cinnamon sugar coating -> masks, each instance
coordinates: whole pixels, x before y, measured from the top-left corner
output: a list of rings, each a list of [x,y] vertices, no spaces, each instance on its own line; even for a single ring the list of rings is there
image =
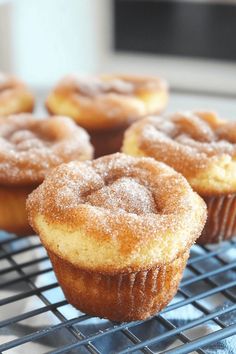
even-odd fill
[[[180,112],[167,117],[155,116],[146,118],[136,123],[126,131],[123,146],[123,151],[127,153],[153,157],[158,160],[166,163],[185,176],[195,189],[196,182],[191,180],[201,174],[203,175],[198,180],[205,178],[205,186],[211,177],[219,180],[225,177],[221,177],[220,173],[228,169],[228,165],[236,159],[236,122],[229,122],[219,119],[215,113],[211,112]],[[218,162],[222,170],[211,171],[212,166],[217,166]],[[202,190],[203,186],[196,186],[196,190],[204,194],[208,191]],[[209,176],[203,174],[209,170]],[[210,190],[214,186],[206,186]]]
[[[77,159],[85,160],[92,157],[93,150],[87,133],[66,117],[61,117],[38,119],[29,114],[22,114],[6,117],[8,118],[0,118],[0,185],[27,185],[38,184],[42,182],[48,170],[62,163]]]
[[[58,91],[68,91],[72,90],[83,96],[87,96],[94,97],[100,94],[107,94],[111,93],[133,95],[145,92],[151,92],[155,91],[160,88],[164,88],[166,86],[166,82],[159,78],[155,77],[142,76],[120,75],[115,76],[113,75],[103,75],[95,77],[85,78],[78,75],[69,75],[60,82],[56,89]]]
[[[32,112],[34,107],[34,98],[32,94],[28,89],[25,84],[16,78],[12,76],[7,75],[0,72],[0,115],[6,115],[24,112]]]
[[[60,166],[52,171],[45,180],[28,198],[27,205],[30,222],[34,230],[38,232],[45,247],[60,257],[83,269],[112,273],[119,271],[128,271],[148,268],[170,262],[185,251],[195,240],[199,235],[203,227],[206,217],[205,204],[198,195],[194,193],[184,177],[177,173],[171,168],[150,158],[136,158],[117,153],[93,161],[79,162],[71,162]]]
[[[157,77],[152,77],[120,75],[104,75],[84,78],[77,75],[69,75],[60,81],[53,91],[49,95],[46,102],[46,106],[50,113],[55,114],[64,114],[70,116],[86,129],[94,130],[113,129],[124,126],[147,114],[158,113],[164,109],[168,100],[168,87],[165,81]]]

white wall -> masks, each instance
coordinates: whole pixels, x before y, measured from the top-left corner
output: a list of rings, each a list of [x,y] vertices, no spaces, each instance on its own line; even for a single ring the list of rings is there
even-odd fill
[[[11,42],[12,34],[12,30],[11,32],[12,26],[11,27],[12,19],[11,20],[12,13],[12,8],[11,3],[6,3],[8,2],[1,3],[0,1],[0,70],[7,71],[11,70],[13,65],[12,60],[11,51],[12,53],[12,40]]]
[[[89,0],[16,0],[11,2],[11,10],[10,29],[6,35],[10,37],[11,47],[11,56],[12,60],[7,69],[5,63],[9,54],[0,49],[3,54],[0,57],[0,69],[6,69],[22,77],[32,84],[43,85],[53,82],[66,73],[76,71],[83,73],[90,73],[96,71],[99,63],[98,54],[100,50],[99,43],[99,21],[97,21],[99,9],[99,1]],[[0,43],[3,42],[4,36],[3,32],[0,32]],[[0,14],[3,13],[3,5],[0,5]]]

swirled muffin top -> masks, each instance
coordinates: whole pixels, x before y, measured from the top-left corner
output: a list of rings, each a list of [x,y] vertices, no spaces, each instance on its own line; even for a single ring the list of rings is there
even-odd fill
[[[64,162],[75,160],[83,160],[92,158],[93,149],[90,143],[88,134],[67,117],[61,117],[38,119],[29,114],[21,114],[0,118],[0,184],[5,185],[20,185],[37,184],[41,183],[50,169]]]
[[[128,124],[147,114],[159,113],[166,107],[168,99],[168,87],[166,82],[162,79],[158,77],[120,75],[102,75],[94,77],[81,77],[78,75],[69,75],[61,80],[47,98],[46,105],[50,113],[67,115],[73,118],[79,124],[87,129],[94,130],[114,129]]]
[[[32,94],[23,82],[18,79],[14,77],[0,72],[0,116],[5,116],[11,114],[26,112],[32,112],[34,105],[34,98]]]
[[[27,204],[31,226],[38,232],[45,247],[55,254],[84,269],[111,273],[113,272],[140,269],[171,262],[188,248],[200,234],[206,219],[206,210],[204,202],[191,188],[185,178],[166,165],[149,158],[136,158],[117,153],[91,161],[81,162],[71,162],[60,166],[51,172],[41,185],[29,196]]]
[[[223,120],[218,117],[215,113],[209,112],[180,112],[167,117],[155,116],[146,118],[136,123],[126,131],[123,147],[123,151],[129,154],[137,156],[150,156],[171,166],[186,177],[194,189],[198,192],[205,195],[213,193],[232,192],[236,192],[236,122]]]

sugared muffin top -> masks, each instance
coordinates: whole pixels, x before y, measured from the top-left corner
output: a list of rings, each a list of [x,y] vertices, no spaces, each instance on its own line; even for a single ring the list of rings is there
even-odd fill
[[[157,77],[147,76],[116,75],[103,75],[91,77],[83,77],[75,74],[73,75],[69,75],[60,81],[58,85],[55,89],[59,92],[74,91],[79,95],[92,96],[102,95],[112,93],[119,95],[125,94],[126,95],[134,95],[139,94],[145,92],[150,92],[155,91],[158,89],[165,88],[168,86],[164,80]]]
[[[29,114],[21,114],[0,118],[0,184],[7,185],[19,185],[36,184],[41,183],[50,169],[64,162],[75,160],[83,160],[91,158],[93,153],[93,149],[90,143],[88,134],[67,117],[61,117],[38,119]]]
[[[46,105],[50,113],[57,114],[65,114],[76,120],[79,124],[87,129],[95,130],[115,128],[126,125],[145,115],[162,111],[166,106],[168,99],[168,87],[166,82],[162,79],[158,77],[118,75],[103,75],[92,77],[83,77],[75,75],[69,75],[60,81],[49,95],[46,102]]]
[[[71,162],[60,166],[50,173],[41,186],[30,195],[27,205],[31,224],[38,233],[47,249],[75,264],[85,269],[94,269],[104,272],[112,272],[146,268],[150,266],[171,262],[181,253],[186,251],[199,235],[203,227],[206,217],[205,204],[197,194],[193,192],[185,178],[166,165],[149,158],[135,158],[120,153],[106,156],[93,161],[79,162]]]
[[[12,76],[5,74],[1,72],[0,73],[0,92],[5,91],[3,90],[8,90],[19,87],[25,87],[25,85],[19,80]]]
[[[32,112],[34,105],[34,98],[32,94],[23,82],[13,76],[7,75],[0,72],[0,115],[6,115],[24,112]]]
[[[235,177],[236,167],[235,163],[236,157],[236,122],[231,122],[220,119],[215,113],[209,112],[181,112],[168,116],[154,116],[146,118],[136,123],[126,131],[123,147],[123,151],[132,155],[145,156],[149,156],[168,164],[183,174],[197,191],[205,194],[225,190],[225,192],[236,190],[236,182]]]

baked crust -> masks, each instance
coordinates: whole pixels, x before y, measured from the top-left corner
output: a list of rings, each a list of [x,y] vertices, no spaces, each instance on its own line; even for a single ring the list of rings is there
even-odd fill
[[[168,88],[167,84],[164,80],[156,77],[118,75],[105,75],[88,78],[83,78],[76,75],[70,75],[61,80],[55,88],[49,95],[46,101],[46,106],[50,114],[56,114],[67,115],[74,119],[77,123],[86,129],[93,130],[109,130],[128,125],[147,114],[159,113],[163,111],[167,104],[168,100]]]
[[[166,165],[149,158],[136,158],[121,154],[115,154],[92,161],[80,162],[73,162],[61,165],[49,174],[43,183],[28,197],[27,206],[30,223],[41,239],[47,249],[75,266],[88,271],[96,271],[109,274],[144,270],[171,262],[179,255],[189,249],[201,232],[206,219],[206,210],[204,202],[191,188],[184,177]]]
[[[128,126],[124,126],[119,128],[113,129],[108,132],[109,131],[93,131],[87,130],[89,134],[91,141],[91,142],[94,147],[94,157],[96,158],[107,155],[115,153],[120,151],[122,145],[124,134]]]
[[[209,196],[218,195],[236,192],[236,181],[235,177],[236,169],[236,122],[228,122],[219,118],[215,113],[209,112],[182,112],[163,117],[155,116],[146,118],[137,122],[128,129],[125,134],[122,151],[128,154],[136,156],[149,156],[166,163],[185,176],[193,188],[195,190],[203,196]]]
[[[23,236],[35,234],[33,230],[29,225],[25,206],[27,197],[37,186],[33,186],[17,187],[13,186],[9,187],[3,186],[0,185],[0,229],[8,232],[17,234],[19,236]]]
[[[26,85],[15,77],[0,73],[0,116],[4,116],[12,114],[20,113],[25,112],[32,112],[34,107],[34,99],[33,95],[26,86]]]
[[[85,160],[93,157],[93,148],[89,141],[89,137],[85,130],[79,127],[70,119],[66,117],[61,117],[38,119],[29,114],[19,114],[5,118],[1,117],[0,122],[0,185],[11,186],[21,186],[38,184],[42,182],[49,169],[53,168],[61,163],[70,161],[75,159],[80,160]]]

